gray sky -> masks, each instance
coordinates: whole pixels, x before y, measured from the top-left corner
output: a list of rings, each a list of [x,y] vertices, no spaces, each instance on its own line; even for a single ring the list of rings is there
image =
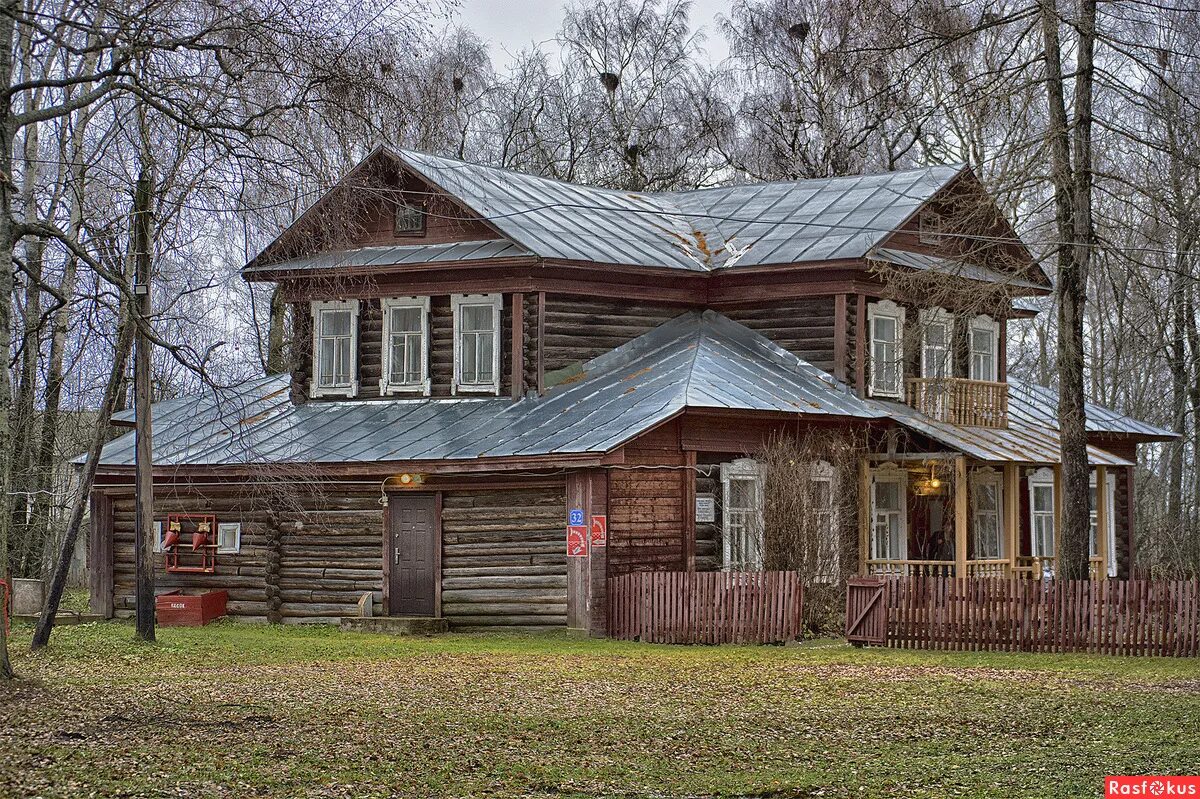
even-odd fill
[[[462,0],[460,8],[453,21],[471,29],[490,43],[493,62],[499,68],[507,63],[506,51],[514,53],[531,43],[545,42],[548,50],[552,49],[553,39],[561,23],[564,3],[554,0]],[[719,13],[728,16],[731,0],[694,0],[691,17],[693,29],[702,28],[707,35],[704,45],[712,62],[721,61],[727,54],[725,43],[716,26],[715,17]]]

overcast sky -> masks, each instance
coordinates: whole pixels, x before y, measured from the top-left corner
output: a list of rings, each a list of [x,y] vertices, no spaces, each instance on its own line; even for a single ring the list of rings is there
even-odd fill
[[[553,48],[553,40],[562,20],[564,3],[554,0],[461,0],[461,5],[454,21],[471,29],[490,43],[493,62],[498,69],[508,62],[506,52],[514,53],[531,43],[545,43],[548,49]],[[715,20],[717,14],[728,16],[731,0],[694,0],[691,17],[692,29],[703,28],[707,36],[704,45],[712,62],[721,61],[727,54],[724,38],[719,33]]]

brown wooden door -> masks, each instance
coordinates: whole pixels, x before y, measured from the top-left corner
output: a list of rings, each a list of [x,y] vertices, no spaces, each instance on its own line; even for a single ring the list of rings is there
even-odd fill
[[[391,496],[389,506],[391,539],[390,556],[389,615],[434,616],[435,612],[439,540],[435,496],[430,494],[404,494]]]

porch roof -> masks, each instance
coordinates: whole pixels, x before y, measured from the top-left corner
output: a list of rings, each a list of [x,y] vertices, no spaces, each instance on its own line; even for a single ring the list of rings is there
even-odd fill
[[[890,416],[905,426],[963,454],[982,461],[1040,464],[1056,464],[1061,462],[1059,431],[1053,427],[1031,423],[1024,417],[1012,415],[1010,406],[1009,426],[1005,428],[992,428],[954,425],[933,419],[907,405],[895,402],[878,402],[886,407]],[[1129,466],[1133,463],[1095,446],[1088,445],[1088,461],[1094,465],[1117,466]]]
[[[156,403],[153,410],[153,456],[156,466],[433,461],[606,453],[688,408],[710,408],[869,419],[883,417],[883,410],[858,398],[834,378],[745,327],[711,311],[685,313],[621,347],[584,364],[580,374],[540,397],[469,399],[440,398],[291,403],[289,375],[256,379],[227,389]],[[132,432],[105,445],[101,464],[124,467],[133,465],[134,441]]]

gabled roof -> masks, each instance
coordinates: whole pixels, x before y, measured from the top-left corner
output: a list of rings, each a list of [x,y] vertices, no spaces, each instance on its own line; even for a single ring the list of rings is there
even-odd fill
[[[448,194],[522,250],[542,259],[667,268],[703,272],[727,268],[862,258],[958,176],[969,172],[964,165],[940,166],[870,175],[745,185],[680,192],[635,192],[587,186],[411,151],[379,147],[365,160],[388,158]],[[303,257],[269,267],[273,269],[304,268],[311,260]],[[245,273],[268,271],[257,257]]]
[[[288,375],[259,379],[223,391],[162,402],[153,406],[155,466],[394,462],[606,453],[688,408],[712,408],[868,419],[882,417],[883,411],[857,398],[841,383],[745,327],[711,311],[688,312],[621,347],[586,363],[581,377],[540,397],[519,399],[425,399],[290,403]],[[101,464],[128,467],[134,462],[132,433],[105,445]]]

